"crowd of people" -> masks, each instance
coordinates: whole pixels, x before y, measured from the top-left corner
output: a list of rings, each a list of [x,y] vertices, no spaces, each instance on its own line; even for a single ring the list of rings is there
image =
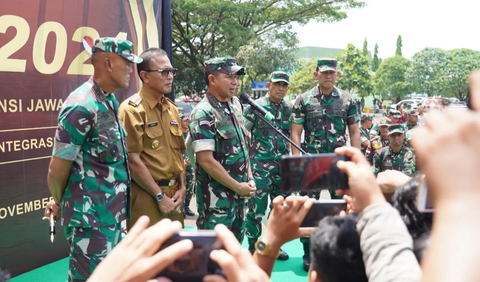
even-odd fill
[[[418,118],[423,112],[390,109],[376,125],[371,115],[360,115],[353,97],[335,86],[338,75],[336,59],[320,58],[312,73],[319,85],[298,97],[293,105],[284,99],[290,84],[290,75],[281,71],[272,72],[268,84],[269,93],[255,102],[272,116],[270,121],[278,131],[269,126],[254,107],[244,106],[237,97],[241,75],[246,71],[231,57],[215,58],[205,62],[204,77],[208,89],[204,98],[188,117],[164,96],[171,91],[176,72],[163,49],[149,48],[138,57],[132,53],[132,42],[113,38],[94,39],[91,58],[95,75],[69,95],[59,115],[52,159],[48,171],[48,186],[54,199],[47,204],[45,216],[61,220],[70,248],[68,281],[168,281],[165,277],[155,278],[157,274],[194,248],[191,240],[184,240],[159,251],[161,245],[182,228],[190,199],[195,194],[198,213],[197,228],[214,230],[225,249],[212,251],[209,257],[223,269],[224,275],[208,275],[202,281],[269,281],[276,259],[286,260],[290,256],[280,248],[287,242],[299,238],[304,248],[303,265],[310,281],[444,281],[475,281],[480,275],[473,265],[477,254],[470,252],[474,239],[480,232],[474,225],[478,164],[480,125],[479,113],[473,111],[430,113],[423,126],[418,126]],[[279,130],[308,154],[334,153],[349,157],[351,161],[339,161],[337,167],[349,176],[348,190],[329,190],[331,199],[344,199],[348,204],[345,213],[324,218],[316,228],[299,228],[309,209],[320,196],[320,190],[306,192],[293,196],[280,192],[280,160],[283,155],[301,155],[300,151],[280,135]],[[435,205],[436,215],[420,213],[415,205],[420,178],[419,167],[424,174]],[[137,64],[138,77],[143,81],[142,89],[120,104],[112,93],[118,88],[127,88],[132,71],[131,63]],[[471,80],[473,108],[480,111],[480,75],[476,74]],[[271,202],[266,231],[262,229],[262,220]],[[121,240],[121,223],[126,219],[128,234]],[[469,262],[461,262],[446,253],[470,258]],[[240,246],[246,234],[249,250]],[[461,217],[471,218],[472,222],[456,219]],[[465,208],[464,201],[472,204]]]

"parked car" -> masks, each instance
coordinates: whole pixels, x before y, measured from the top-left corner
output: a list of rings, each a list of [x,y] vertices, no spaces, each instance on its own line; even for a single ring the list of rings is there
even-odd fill
[[[443,98],[439,97],[430,97],[426,99],[425,99],[422,103],[426,111],[432,110],[433,109],[442,110],[443,108]]]
[[[406,103],[411,105],[411,109],[416,109],[414,110],[418,109],[418,103],[422,101],[419,99],[406,99],[399,102],[399,103],[391,105],[397,107],[397,105]]]
[[[190,115],[190,114],[197,103],[191,102],[185,102],[181,100],[176,99],[175,102],[176,105],[178,110],[183,113]]]

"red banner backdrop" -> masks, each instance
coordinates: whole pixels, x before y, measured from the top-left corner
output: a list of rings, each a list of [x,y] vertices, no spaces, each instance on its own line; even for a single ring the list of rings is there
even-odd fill
[[[16,275],[67,256],[69,251],[63,232],[63,228],[57,223],[55,243],[49,243],[48,222],[41,220],[44,208],[50,196],[46,183],[46,175],[52,149],[57,117],[63,101],[69,93],[83,83],[93,72],[93,68],[89,61],[89,53],[84,49],[82,41],[86,37],[116,37],[132,41],[135,47],[134,52],[138,54],[150,47],[162,47],[162,0],[106,0],[102,1],[82,0],[16,0],[14,1],[0,1],[0,266]],[[121,101],[137,91],[139,84],[137,76],[132,75],[129,89],[116,91],[116,97]]]

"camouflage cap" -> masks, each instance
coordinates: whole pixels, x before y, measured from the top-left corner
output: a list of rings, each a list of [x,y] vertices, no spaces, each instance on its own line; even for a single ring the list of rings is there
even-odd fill
[[[127,40],[122,40],[117,38],[107,37],[104,38],[98,38],[93,41],[92,54],[98,52],[102,52],[115,53],[121,56],[127,60],[133,63],[140,63],[144,60],[132,53],[133,51],[133,43]]]
[[[385,118],[381,118],[378,124],[378,127],[387,126],[389,126],[391,124],[391,120],[389,118],[383,117]]]
[[[270,77],[270,81],[273,82],[280,82],[282,81],[288,84],[290,84],[290,78],[288,74],[282,71],[276,71],[272,73],[271,73]]]
[[[395,118],[401,118],[402,116],[400,112],[401,111],[396,110],[392,110],[394,109],[390,110],[390,115]]]
[[[216,71],[221,72],[227,74],[233,74],[244,75],[245,73],[245,68],[236,64],[236,59],[232,57],[217,57],[219,58],[214,58],[206,61],[205,63],[204,72],[205,73],[209,71]]]
[[[405,126],[402,124],[390,124],[388,127],[388,134],[391,135],[395,133],[405,133]]]
[[[337,59],[331,58],[322,58],[317,60],[317,65],[318,71],[322,72],[331,71],[337,71]]]
[[[391,105],[387,105],[387,107],[385,108],[389,109],[393,109],[395,108]]]
[[[401,104],[405,105],[403,106],[408,106],[409,104],[405,102]]]
[[[366,114],[362,114],[361,116],[361,120],[362,122],[367,121],[372,121],[373,119],[374,118],[370,115]]]
[[[179,113],[180,119],[183,121],[188,120],[189,116],[188,114],[183,111],[183,107],[177,107],[177,109]]]
[[[418,114],[417,110],[410,110],[408,113],[408,115],[414,116],[418,116]]]

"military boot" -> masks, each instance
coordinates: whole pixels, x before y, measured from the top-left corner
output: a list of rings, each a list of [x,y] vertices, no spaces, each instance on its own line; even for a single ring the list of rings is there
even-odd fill
[[[184,215],[190,216],[194,216],[195,214],[189,207],[190,203],[190,199],[185,198],[187,199],[185,199],[184,210]]]

